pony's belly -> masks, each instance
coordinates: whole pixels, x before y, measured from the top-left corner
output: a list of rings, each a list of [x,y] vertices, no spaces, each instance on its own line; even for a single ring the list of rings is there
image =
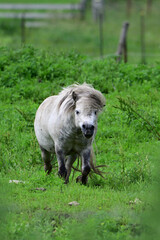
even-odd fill
[[[43,148],[47,150],[47,151],[51,153],[55,153],[55,146],[53,145],[44,145],[44,148],[42,145]]]
[[[37,131],[36,134],[37,139],[40,146],[49,152],[54,153],[55,151],[54,141],[52,139],[49,135],[45,134],[43,134],[39,131]]]
[[[41,141],[43,142],[39,142],[39,145],[43,148],[49,152],[54,153],[55,153],[55,147],[53,142],[47,143],[49,142]]]

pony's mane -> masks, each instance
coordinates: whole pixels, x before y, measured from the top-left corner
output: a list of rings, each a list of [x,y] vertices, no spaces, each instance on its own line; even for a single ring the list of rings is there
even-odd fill
[[[102,109],[105,105],[105,99],[101,92],[97,90],[94,89],[91,85],[84,83],[81,85],[76,84],[70,85],[71,86],[65,88],[60,92],[58,96],[59,100],[59,104],[58,106],[59,110],[61,107],[65,112],[69,112],[74,110],[76,105],[76,103],[74,99],[73,98],[73,91],[77,96],[78,100],[83,97],[87,100],[87,105],[98,110],[102,110]]]

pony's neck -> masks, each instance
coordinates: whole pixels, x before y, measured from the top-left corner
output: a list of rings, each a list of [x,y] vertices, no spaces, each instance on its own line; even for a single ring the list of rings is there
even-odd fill
[[[75,125],[75,120],[74,113],[69,113],[65,112],[67,113],[62,113],[60,114],[61,118],[62,120],[63,118],[64,125],[67,124],[65,125],[73,126],[73,128],[77,127]]]

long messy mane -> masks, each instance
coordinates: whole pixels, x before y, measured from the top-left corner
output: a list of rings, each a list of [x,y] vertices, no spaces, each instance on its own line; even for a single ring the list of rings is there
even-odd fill
[[[97,90],[94,89],[91,85],[84,83],[81,85],[75,84],[63,89],[59,94],[58,96],[59,100],[59,104],[58,107],[66,113],[74,110],[76,105],[76,101],[83,97],[86,101],[87,99],[87,104],[93,108],[95,108],[99,110],[103,110],[102,109],[105,105],[105,99],[101,92]]]

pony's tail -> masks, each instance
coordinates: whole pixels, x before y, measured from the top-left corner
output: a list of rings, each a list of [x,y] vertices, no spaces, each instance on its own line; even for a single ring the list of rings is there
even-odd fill
[[[90,160],[91,170],[92,170],[91,173],[93,172],[93,173],[97,174],[103,178],[105,178],[104,174],[105,175],[108,173],[100,170],[98,169],[101,168],[107,168],[108,166],[104,164],[100,165],[96,165],[96,158],[92,147],[91,152]]]
[[[93,173],[97,174],[103,178],[105,178],[104,174],[105,175],[109,173],[100,170],[99,168],[107,168],[108,166],[104,164],[100,165],[96,165],[96,158],[92,147],[91,151],[90,162],[91,167],[91,171],[89,175],[91,177]],[[73,170],[74,168],[73,176],[73,178],[76,171],[77,171],[82,173],[82,169],[81,171],[82,166],[80,166],[80,163],[82,163],[82,161],[80,161],[81,159],[82,158],[78,157],[77,166],[75,167],[72,166]]]

